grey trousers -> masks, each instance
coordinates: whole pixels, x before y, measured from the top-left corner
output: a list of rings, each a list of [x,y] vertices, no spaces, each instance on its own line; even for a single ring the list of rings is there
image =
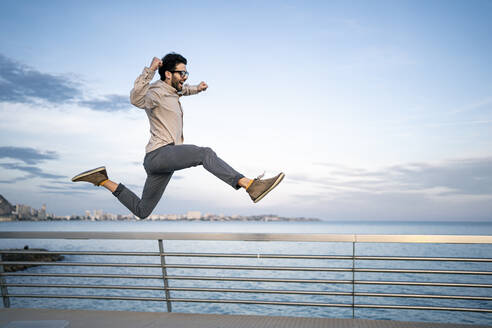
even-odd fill
[[[146,154],[143,164],[147,175],[141,199],[130,190],[120,183],[117,188],[113,193],[116,198],[136,216],[143,219],[149,216],[161,198],[167,185],[175,171],[200,165],[203,165],[205,169],[234,188],[239,189],[238,181],[244,176],[236,171],[216,155],[212,149],[207,147],[200,147],[193,145],[177,145],[171,144],[159,148]]]

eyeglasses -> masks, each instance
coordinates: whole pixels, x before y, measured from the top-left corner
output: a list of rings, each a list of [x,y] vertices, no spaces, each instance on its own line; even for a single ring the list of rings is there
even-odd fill
[[[173,73],[179,73],[181,77],[182,78],[187,77],[189,76],[189,72],[187,71],[180,70],[176,70],[174,71],[170,71]]]

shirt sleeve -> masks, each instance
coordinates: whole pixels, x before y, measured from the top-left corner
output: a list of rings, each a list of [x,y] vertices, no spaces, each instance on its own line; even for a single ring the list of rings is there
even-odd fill
[[[181,95],[182,94],[183,96],[194,95],[200,92],[198,90],[198,85],[191,86],[187,84],[186,83],[183,87]]]
[[[145,67],[142,73],[137,78],[134,83],[134,86],[130,93],[130,102],[134,105],[140,108],[145,109],[151,109],[155,107],[154,102],[154,97],[153,93],[149,93],[149,85],[156,72],[147,67]]]

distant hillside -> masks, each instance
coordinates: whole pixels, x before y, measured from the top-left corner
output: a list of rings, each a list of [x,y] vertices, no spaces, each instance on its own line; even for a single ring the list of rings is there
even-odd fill
[[[0,215],[8,216],[12,214],[12,213],[15,209],[13,205],[11,205],[1,194],[0,197]]]

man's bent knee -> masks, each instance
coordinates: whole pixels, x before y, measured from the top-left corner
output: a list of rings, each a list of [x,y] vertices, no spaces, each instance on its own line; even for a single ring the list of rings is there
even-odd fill
[[[204,158],[205,160],[205,158],[216,157],[216,153],[209,147],[202,147],[203,154]]]
[[[138,218],[142,220],[147,219],[150,214],[151,214],[152,210],[137,208],[135,212],[133,214],[138,217]]]

